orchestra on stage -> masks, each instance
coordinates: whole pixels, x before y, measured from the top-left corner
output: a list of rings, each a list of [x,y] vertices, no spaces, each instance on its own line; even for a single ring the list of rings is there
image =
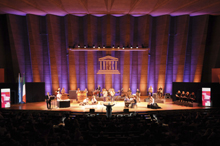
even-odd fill
[[[115,91],[115,89],[113,88],[106,89],[106,88],[101,89],[100,85],[98,85],[98,86],[92,93],[92,95],[91,100],[88,96],[88,91],[86,87],[84,90],[80,90],[80,88],[79,88],[76,90],[77,100],[80,106],[91,105],[96,105],[100,102],[98,101],[102,101],[102,103],[109,102],[113,103],[116,101],[124,101],[124,107],[127,108],[132,108],[137,107],[137,103],[140,103],[141,101],[141,93],[138,88],[135,93],[132,94],[132,91],[129,87],[127,91],[126,91],[122,88],[121,90]],[[52,105],[56,102],[60,104],[66,104],[65,102],[69,101],[69,94],[65,92],[65,90],[66,89],[62,88],[61,92],[59,87],[55,92],[55,95],[49,95],[49,92],[47,92],[47,100],[46,98],[47,108],[50,109],[51,109]],[[153,105],[155,100],[154,98],[153,100],[153,88],[151,85],[148,90],[149,94],[149,98],[150,100],[148,104],[149,105]],[[163,91],[162,87],[159,87],[157,93],[158,97],[163,97]],[[67,107],[68,107],[68,105],[64,105]],[[52,101],[53,103],[53,104],[51,103]]]

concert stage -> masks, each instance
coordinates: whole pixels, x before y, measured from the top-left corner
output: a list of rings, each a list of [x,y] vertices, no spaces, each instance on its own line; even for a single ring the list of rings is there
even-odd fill
[[[71,101],[70,106],[71,107],[63,108],[57,108],[47,109],[46,102],[37,102],[22,104],[17,104],[11,105],[11,107],[5,109],[12,110],[32,110],[51,111],[61,111],[80,112],[89,112],[91,108],[92,109],[95,109],[95,112],[104,113],[106,112],[106,107],[104,106],[102,101],[97,105],[90,105],[80,106],[78,105],[80,104],[75,101]],[[133,108],[130,108],[129,106],[129,112],[143,112],[154,111],[173,110],[183,110],[202,109],[208,109],[211,107],[189,107],[185,106],[177,105],[172,102],[172,99],[165,99],[165,102],[163,103],[158,103],[158,105],[162,108],[160,109],[151,109],[147,108],[147,106],[148,102],[144,102],[144,98],[147,98],[145,97],[141,97],[141,102],[139,103],[137,103],[137,107]],[[114,113],[123,112],[124,108],[125,110],[124,101],[114,101],[115,105],[111,108],[113,108],[112,112]]]

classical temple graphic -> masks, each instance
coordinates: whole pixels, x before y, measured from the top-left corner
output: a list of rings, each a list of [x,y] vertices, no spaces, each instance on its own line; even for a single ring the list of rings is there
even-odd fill
[[[117,66],[118,58],[117,58],[110,56],[104,56],[106,57],[99,58],[100,66],[100,70],[96,73],[99,74],[119,74],[121,73],[117,70]]]

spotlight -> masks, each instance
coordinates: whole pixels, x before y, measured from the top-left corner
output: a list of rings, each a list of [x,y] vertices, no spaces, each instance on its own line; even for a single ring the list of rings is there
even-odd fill
[[[95,48],[95,45],[93,45],[93,48]]]
[[[80,48],[80,45],[78,45],[78,48]]]
[[[135,47],[138,48],[138,45]]]
[[[119,45],[118,48],[119,50]]]
[[[114,45],[111,47],[114,48]]]
[[[105,48],[105,46],[102,47]]]
[[[100,46],[97,47],[100,49]]]
[[[86,48],[86,45],[83,47]]]
[[[124,45],[123,48],[124,50]]]
[[[132,49],[132,47],[133,49],[132,44],[130,48]]]

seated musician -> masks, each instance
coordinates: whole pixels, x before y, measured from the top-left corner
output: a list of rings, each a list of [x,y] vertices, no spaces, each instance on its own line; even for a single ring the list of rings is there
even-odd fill
[[[130,100],[127,95],[124,100],[124,102],[129,102]]]
[[[91,101],[92,101],[92,104],[97,104],[98,103],[95,97],[94,95]]]
[[[129,88],[127,92],[128,96],[130,97],[132,94],[132,92],[130,88]]]
[[[196,101],[196,97],[194,92],[192,92],[190,96],[189,101],[194,102]]]
[[[131,108],[132,108],[137,105],[137,102],[136,97],[134,97],[132,103],[131,104]]]
[[[179,100],[180,100],[181,96],[181,93],[179,89],[176,95],[176,99]]]
[[[161,98],[163,95],[163,90],[161,86],[158,90],[158,93]]]
[[[88,96],[87,98],[84,99],[83,102],[82,102],[78,105],[82,105],[83,106],[88,104],[89,100]]]
[[[125,106],[125,107],[129,107],[130,101],[130,100],[127,95],[124,100]]]
[[[63,88],[62,87],[61,94],[64,94],[65,93],[65,89]]]
[[[185,101],[185,97],[186,99],[185,94],[185,90],[184,92],[183,90],[181,95],[180,102],[182,99],[182,102]]]
[[[148,105],[153,105],[154,103],[154,99],[151,95],[149,101]]]
[[[80,93],[80,88],[78,88],[76,92],[76,93]]]
[[[185,101],[187,101],[187,103],[190,99],[190,95],[188,91],[187,91],[185,95],[186,99],[185,97]]]

